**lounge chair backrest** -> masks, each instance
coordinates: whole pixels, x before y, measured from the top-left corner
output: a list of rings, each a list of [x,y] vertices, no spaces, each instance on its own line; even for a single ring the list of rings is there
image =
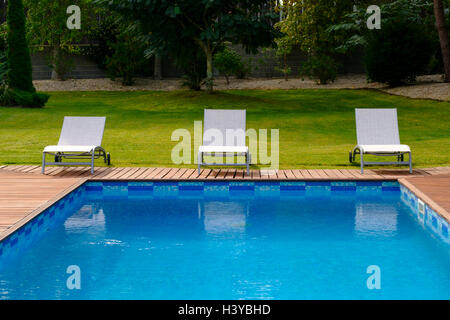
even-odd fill
[[[355,109],[357,136],[358,145],[396,145],[400,144],[400,140],[397,117],[397,109]]]
[[[101,146],[104,130],[105,125],[106,117],[65,117],[59,140],[58,145],[83,146]]]
[[[204,114],[204,122],[203,145],[206,146],[246,146],[246,138],[245,134],[246,128],[246,110],[215,110],[205,109]]]

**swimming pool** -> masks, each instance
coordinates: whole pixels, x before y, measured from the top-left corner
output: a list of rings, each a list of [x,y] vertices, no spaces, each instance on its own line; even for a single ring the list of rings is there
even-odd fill
[[[0,299],[450,299],[450,240],[447,222],[427,207],[417,210],[418,200],[406,189],[395,182],[321,182],[88,182],[0,243]],[[73,266],[78,269],[80,289],[68,287],[68,279],[74,275]],[[369,289],[368,279],[376,274],[380,288]]]

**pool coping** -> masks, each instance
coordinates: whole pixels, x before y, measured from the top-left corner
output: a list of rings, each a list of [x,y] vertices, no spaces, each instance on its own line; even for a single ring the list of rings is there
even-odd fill
[[[450,213],[445,209],[433,200],[423,192],[416,187],[410,182],[405,178],[401,178],[397,180],[397,181],[411,192],[419,199],[422,201],[443,218],[448,222],[450,223]]]
[[[0,244],[4,240],[12,235],[20,229],[39,216],[48,209],[68,195],[86,183],[90,179],[86,178],[83,178],[69,187],[64,190],[53,197],[46,202],[35,209],[33,211],[17,222],[5,231],[0,234]]]

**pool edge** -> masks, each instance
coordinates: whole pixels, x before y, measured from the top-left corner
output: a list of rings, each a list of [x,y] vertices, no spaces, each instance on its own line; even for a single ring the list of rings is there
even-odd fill
[[[449,223],[450,223],[450,213],[434,201],[428,196],[423,192],[416,187],[405,178],[400,178],[396,180],[412,193],[419,199],[422,201],[438,214],[440,216]]]
[[[89,178],[83,178],[48,200],[47,202],[41,205],[32,211],[27,215],[2,233],[0,233],[0,244],[4,240],[11,236],[20,229],[29,223],[29,222],[38,217],[44,212],[62,199],[66,196],[80,187],[84,184],[89,181]]]

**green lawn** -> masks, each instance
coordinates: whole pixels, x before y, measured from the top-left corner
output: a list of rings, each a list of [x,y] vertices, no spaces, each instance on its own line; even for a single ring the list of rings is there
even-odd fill
[[[172,131],[178,128],[185,128],[193,132],[193,120],[203,120],[203,108],[234,108],[247,110],[247,128],[275,128],[280,130],[280,168],[350,168],[348,153],[356,143],[354,107],[387,108],[398,107],[401,142],[410,145],[413,151],[413,162],[416,167],[450,166],[450,103],[427,100],[417,100],[364,90],[239,90],[219,92],[212,95],[202,92],[53,92],[47,106],[43,109],[0,108],[0,164],[40,164],[43,146],[57,143],[64,115],[81,116],[107,116],[103,146],[111,153],[114,166],[174,166],[171,161],[171,149],[178,143],[170,141]]]

